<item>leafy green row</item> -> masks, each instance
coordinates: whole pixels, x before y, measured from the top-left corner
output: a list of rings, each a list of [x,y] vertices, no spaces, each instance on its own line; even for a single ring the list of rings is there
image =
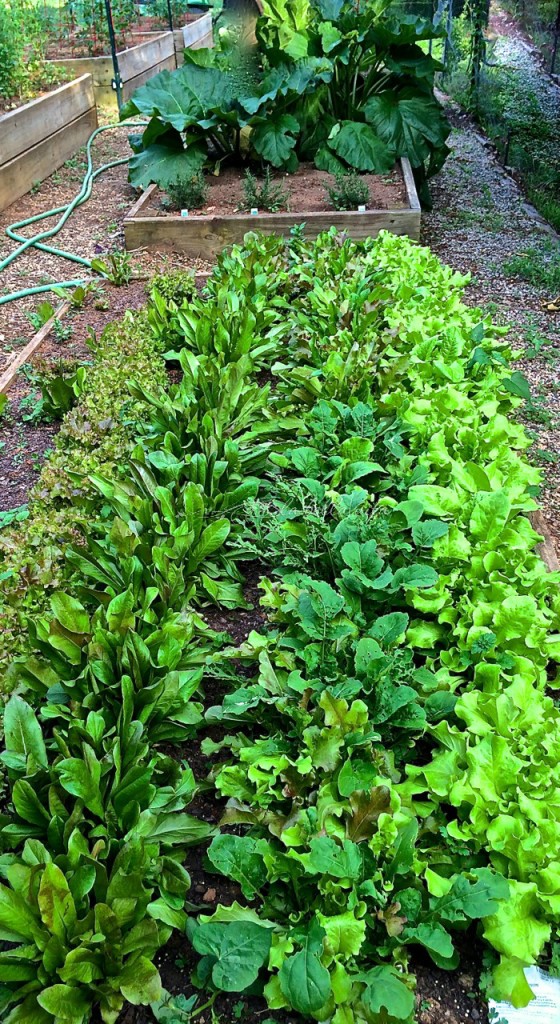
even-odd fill
[[[44,596],[61,584],[63,552],[68,543],[75,538],[79,523],[87,523],[92,514],[92,505],[85,509],[79,507],[71,473],[98,470],[119,475],[132,443],[130,419],[133,414],[131,398],[127,383],[133,357],[137,378],[147,386],[161,387],[165,381],[165,365],[150,333],[142,325],[142,315],[127,314],[119,324],[109,326],[95,344],[93,365],[87,368],[84,391],[77,406],[64,421],[53,451],[48,458],[32,495],[29,519],[16,531],[3,531],[0,535],[0,578],[2,589],[0,600],[0,663],[4,666],[25,643],[25,628],[28,615],[45,606]]]
[[[521,455],[528,441],[505,414],[520,401],[524,381],[506,368],[510,354],[489,322],[460,304],[460,280],[426,251],[387,234],[360,247],[332,232],[310,245],[296,232],[290,242],[253,236],[221,258],[204,297],[181,305],[155,291],[142,328],[182,366],[182,381],[163,393],[132,385],[141,418],[127,478],[90,472],[87,484],[104,498],[104,512],[68,556],[69,581],[80,600],[59,592],[32,626],[33,656],[12,665],[10,679],[28,698],[13,697],[6,712],[6,751],[11,807],[2,824],[2,940],[21,944],[0,955],[6,1022],[82,1022],[99,1002],[104,1021],[114,1021],[124,1000],[157,1004],[162,990],[152,956],[174,928],[184,931],[201,958],[195,982],[211,991],[264,992],[272,1010],[288,1006],[304,1016],[345,1022],[410,1019],[414,1001],[408,969],[411,948],[421,944],[439,967],[457,965],[451,932],[482,916],[486,937],[504,957],[496,976],[497,991],[521,1001],[520,970],[538,955],[557,921],[553,843],[555,764],[527,745],[546,803],[539,819],[508,781],[509,817],[525,815],[527,852],[539,844],[539,829],[550,840],[539,861],[504,855],[503,792],[479,791],[487,730],[476,724],[492,716],[492,702],[532,695],[537,742],[555,713],[543,692],[550,660],[557,658],[558,585],[533,552],[537,537],[524,514],[534,506],[538,476]],[[212,827],[184,812],[198,789],[191,772],[166,752],[209,727],[202,750],[219,760],[208,781],[229,803],[208,852],[208,864],[240,885],[238,902],[187,921],[184,908],[189,881],[183,865],[188,845],[212,836]],[[238,648],[228,648],[202,617],[209,602],[232,608],[244,605],[241,568],[257,554],[269,578],[262,581],[268,625]],[[519,743],[527,721],[509,714],[507,741]],[[210,707],[205,683],[218,680],[224,699]],[[440,745],[456,754],[439,772]],[[460,816],[449,815],[457,792]],[[484,832],[496,820],[495,839]]]
[[[326,249],[332,276],[328,292],[320,275],[321,253],[312,266],[289,270],[290,309],[284,322],[283,342],[314,361],[310,339],[322,338],[312,374],[300,364],[291,371],[277,362],[279,402],[343,393],[350,401],[375,395],[377,414],[395,409],[401,414],[396,439],[365,405],[345,410],[321,400],[306,418],[306,430],[318,440],[270,460],[302,476],[295,488],[271,504],[270,495],[252,511],[249,534],[257,534],[252,550],[270,564],[276,560],[294,589],[284,605],[276,595],[265,598],[274,612],[312,607],[313,613],[297,625],[307,659],[314,628],[326,637],[328,611],[338,649],[345,631],[357,635],[343,615],[365,601],[326,591],[312,578],[293,577],[293,569],[336,572],[336,555],[328,544],[339,510],[333,490],[351,482],[351,516],[368,497],[361,483],[399,514],[373,526],[371,512],[367,521],[376,541],[339,554],[344,583],[359,564],[361,581],[349,590],[371,587],[378,609],[381,603],[379,544],[411,525],[414,540],[430,549],[439,580],[425,591],[415,581],[406,603],[420,613],[405,632],[416,663],[426,653],[422,693],[432,717],[429,733],[446,745],[447,725],[433,720],[454,706],[449,697],[459,686],[505,689],[524,685],[545,710],[553,706],[542,694],[545,667],[560,654],[554,630],[558,628],[557,578],[546,573],[534,550],[537,536],[522,513],[534,509],[539,476],[518,454],[529,445],[521,429],[503,415],[524,393],[523,379],[505,369],[509,353],[495,344],[493,328],[460,305],[451,274],[429,255],[388,236],[370,254],[380,285],[361,279],[363,265],[337,279],[346,254]],[[530,898],[519,904],[526,876],[522,869],[493,856],[495,865],[514,880],[515,897],[487,926],[487,934],[505,957],[497,974],[501,995],[524,996],[521,962],[531,962],[549,937],[557,909],[549,898],[554,882],[555,819],[553,807],[546,815],[545,834],[553,840],[541,856],[545,874],[539,895],[533,878]],[[264,765],[253,760],[246,737],[233,741],[242,763],[222,770],[215,780],[219,789],[234,800],[243,795],[247,804],[239,819],[248,822],[249,807],[279,801],[287,818],[284,790],[287,722],[278,721],[278,750],[263,739]],[[278,702],[285,716],[286,691],[275,674],[271,683],[269,643],[253,642],[250,656],[260,663],[267,652],[260,692],[234,691],[210,719],[275,723],[271,708]],[[446,882],[433,876],[436,854],[449,864],[458,852],[438,854],[430,842],[422,854],[435,895],[442,896]],[[282,649],[284,687],[293,676],[294,699],[307,690],[297,656],[291,661]],[[343,459],[350,441],[336,423],[354,418],[362,437],[352,446],[359,468]],[[317,756],[298,732],[293,767]],[[391,448],[400,457],[393,481],[379,485]],[[528,847],[537,843],[541,814],[534,811],[525,826]],[[351,308],[361,347],[356,350],[350,328],[347,346],[340,328]],[[374,690],[378,701],[387,668],[378,650]],[[372,463],[376,433],[384,439],[384,466]],[[177,316],[188,345],[200,343],[202,328],[194,340],[185,316]],[[470,851],[476,857],[485,846],[486,819]],[[548,770],[542,780],[550,796],[557,784],[557,774]],[[450,839],[464,840],[464,831],[455,836],[440,808],[442,828]],[[276,266],[272,288],[277,306],[282,279]],[[422,513],[453,520],[448,529],[438,520],[423,524]],[[262,267],[234,268],[245,282]],[[288,617],[288,649],[293,649],[297,628]],[[378,372],[374,387],[364,382],[364,368]],[[403,513],[399,508],[399,491],[407,493]],[[331,747],[328,769],[334,771],[336,760]],[[423,288],[413,287],[421,266]],[[347,660],[338,678],[349,680]],[[338,348],[329,357],[330,333]],[[520,923],[512,930],[511,919],[517,913]],[[408,803],[410,786],[400,790]],[[324,679],[324,650],[319,674]],[[230,284],[233,266],[225,267]],[[356,692],[364,693],[363,677]]]

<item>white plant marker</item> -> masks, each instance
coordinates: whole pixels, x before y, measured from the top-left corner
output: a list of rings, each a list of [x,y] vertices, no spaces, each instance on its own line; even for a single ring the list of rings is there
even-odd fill
[[[189,215],[189,210],[187,209],[181,209],[180,214],[181,212],[181,217],[188,217]]]
[[[250,213],[253,216],[257,216],[258,214],[258,208],[251,208]]]
[[[526,1007],[516,1009],[509,1002],[497,1002],[489,1000],[490,1019],[498,1020],[502,1019],[509,1024],[557,1024],[560,1020],[560,978],[552,977],[535,966],[525,968],[525,974],[527,981],[533,992],[535,997]]]
[[[366,206],[362,204],[358,206],[358,212],[361,213],[365,213],[366,211]]]

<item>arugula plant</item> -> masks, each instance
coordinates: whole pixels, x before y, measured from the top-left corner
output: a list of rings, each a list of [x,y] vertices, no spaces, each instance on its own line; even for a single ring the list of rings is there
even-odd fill
[[[143,135],[130,138],[135,153],[129,164],[130,182],[143,188],[153,180],[166,189],[180,175],[195,174],[205,166],[219,168],[224,162],[261,161],[293,172],[300,160],[313,160],[319,168],[338,174],[348,168],[382,174],[391,169],[397,157],[408,156],[421,182],[440,169],[449,151],[445,143],[450,128],[433,93],[434,74],[442,66],[420,45],[442,34],[431,22],[387,10],[390,0],[371,0],[358,6],[346,0],[283,0],[264,4],[264,12],[257,24],[257,47],[252,76],[241,78],[218,49],[192,54],[176,72],[163,72],[136,91],[121,113],[124,118],[140,114],[151,118]]]
[[[246,898],[251,901],[265,893],[258,915],[248,906],[219,907],[213,915],[189,922],[188,934],[195,949],[203,955],[197,970],[197,979],[218,990],[242,992],[256,985],[263,967],[268,966],[272,974],[263,991],[272,1009],[290,1008],[306,1017],[329,1014],[340,1018],[351,1013],[356,1020],[383,1019],[409,1020],[414,1006],[413,993],[393,965],[362,960],[373,947],[385,956],[392,948],[421,944],[439,966],[451,967],[456,960],[450,931],[462,922],[490,913],[507,891],[507,883],[488,869],[475,869],[450,879],[445,896],[433,897],[419,885],[412,867],[414,843],[413,821],[404,827],[378,857],[367,840],[382,812],[380,799],[364,827],[363,801],[357,795],[355,816],[348,822],[347,830],[356,837],[337,840],[327,834],[313,838],[301,848],[283,849],[276,839],[223,835],[214,840],[207,854],[214,869],[239,882]]]

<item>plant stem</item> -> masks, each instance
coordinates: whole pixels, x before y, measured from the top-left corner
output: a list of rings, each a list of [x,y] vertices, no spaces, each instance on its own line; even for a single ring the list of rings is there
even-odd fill
[[[208,1001],[201,1006],[194,1010],[190,1012],[190,1017],[194,1017],[198,1015],[213,1005],[218,995],[218,992],[215,992]]]

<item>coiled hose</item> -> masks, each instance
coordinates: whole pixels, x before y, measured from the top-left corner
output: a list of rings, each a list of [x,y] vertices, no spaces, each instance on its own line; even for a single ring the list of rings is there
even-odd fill
[[[121,158],[108,162],[93,170],[92,146],[99,133],[118,127],[131,128],[143,127],[147,122],[120,122],[99,127],[90,135],[86,145],[87,168],[80,191],[68,204],[57,207],[9,225],[4,233],[14,241],[21,243],[12,253],[0,262],[0,273],[29,248],[33,247],[50,254],[91,269],[91,261],[83,257],[54,247],[46,243],[47,239],[54,238],[63,227],[75,209],[90,198],[95,179],[102,173],[111,168],[128,162],[128,157]],[[22,298],[50,291],[54,288],[70,288],[84,284],[86,279],[81,278],[26,288],[0,297],[0,305]],[[18,233],[21,229],[58,214],[63,214],[53,227],[28,238]]]

